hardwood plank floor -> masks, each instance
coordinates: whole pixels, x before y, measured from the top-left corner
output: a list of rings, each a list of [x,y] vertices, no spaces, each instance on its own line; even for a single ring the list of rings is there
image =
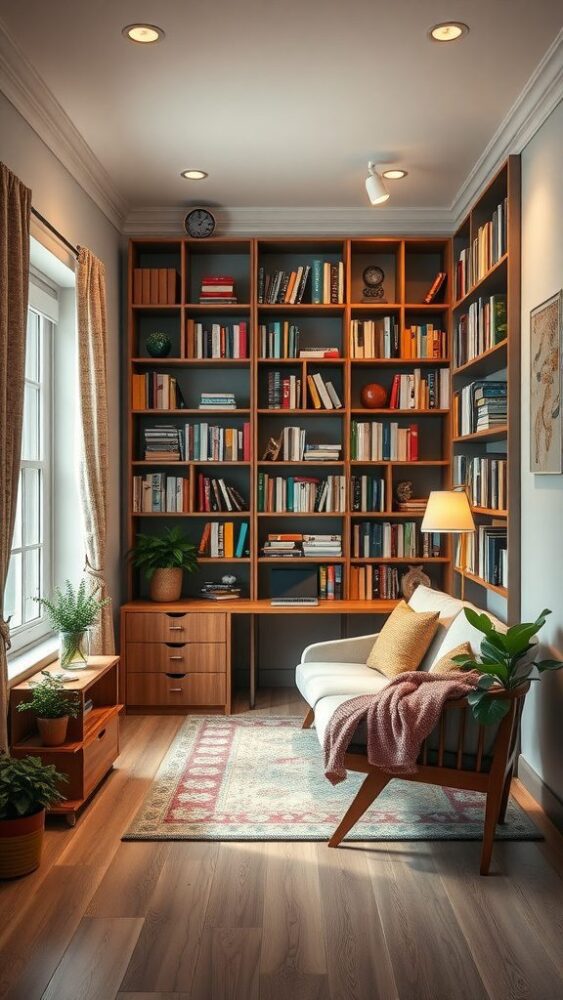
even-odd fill
[[[122,721],[122,752],[114,770],[72,830],[59,820],[49,821],[42,867],[26,880],[0,884],[0,998],[10,1000],[420,1000],[555,1000],[563,995],[560,944],[563,932],[561,839],[516,782],[515,795],[544,827],[546,842],[496,843],[490,878],[478,876],[479,843],[349,844],[335,851],[313,843],[121,843],[120,838],[137,810],[183,717],[131,716]],[[260,692],[257,711],[266,714],[306,714],[296,691]]]

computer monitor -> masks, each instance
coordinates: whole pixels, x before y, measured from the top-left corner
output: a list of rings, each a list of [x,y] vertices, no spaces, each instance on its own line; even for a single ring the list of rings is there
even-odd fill
[[[271,598],[318,598],[318,581],[316,568],[308,567],[271,567]]]

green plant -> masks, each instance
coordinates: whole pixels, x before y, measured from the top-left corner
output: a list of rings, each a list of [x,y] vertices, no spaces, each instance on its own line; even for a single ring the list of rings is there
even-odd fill
[[[76,693],[63,693],[64,685],[46,671],[42,671],[44,680],[32,689],[32,696],[30,700],[18,703],[17,710],[21,712],[31,710],[35,712],[37,718],[44,719],[55,719],[67,716],[76,717],[79,713],[79,699]]]
[[[57,631],[75,633],[82,632],[89,628],[95,623],[102,608],[109,603],[109,598],[102,600],[97,599],[97,589],[87,589],[86,579],[83,579],[76,590],[70,581],[66,579],[63,589],[56,587],[52,599],[40,598],[35,598],[46,611],[52,628]]]
[[[0,819],[14,819],[32,815],[41,809],[57,804],[65,798],[59,790],[57,785],[68,780],[67,776],[58,772],[54,765],[44,765],[39,757],[28,756],[21,759],[12,758],[0,751]]]
[[[479,723],[487,725],[497,723],[508,713],[510,705],[508,699],[488,697],[492,689],[515,690],[527,680],[535,667],[540,674],[563,668],[563,661],[548,659],[535,662],[533,654],[528,655],[533,648],[532,639],[545,624],[546,616],[552,612],[545,608],[534,623],[522,623],[512,626],[505,633],[497,631],[487,615],[465,607],[465,614],[470,624],[483,633],[484,637],[481,643],[479,659],[464,654],[453,657],[463,670],[476,670],[480,675],[477,689],[467,697],[474,716]]]
[[[195,572],[197,568],[197,560],[196,549],[178,527],[164,529],[163,535],[157,536],[138,534],[135,547],[128,553],[134,566],[142,570],[149,581],[157,569],[180,568],[189,572]]]

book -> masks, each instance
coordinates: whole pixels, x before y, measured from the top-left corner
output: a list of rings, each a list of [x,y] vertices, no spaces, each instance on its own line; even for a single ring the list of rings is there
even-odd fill
[[[428,304],[434,301],[445,283],[447,275],[446,272],[439,271],[424,298],[424,303]]]

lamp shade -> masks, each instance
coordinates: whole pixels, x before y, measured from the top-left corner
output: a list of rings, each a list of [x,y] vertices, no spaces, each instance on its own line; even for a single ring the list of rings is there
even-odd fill
[[[371,203],[374,206],[385,202],[389,199],[389,195],[380,176],[370,163],[369,168],[370,172],[365,182],[366,190]]]
[[[466,493],[462,491],[432,491],[429,496],[420,531],[425,532],[444,533],[468,533],[475,531],[475,525]]]

